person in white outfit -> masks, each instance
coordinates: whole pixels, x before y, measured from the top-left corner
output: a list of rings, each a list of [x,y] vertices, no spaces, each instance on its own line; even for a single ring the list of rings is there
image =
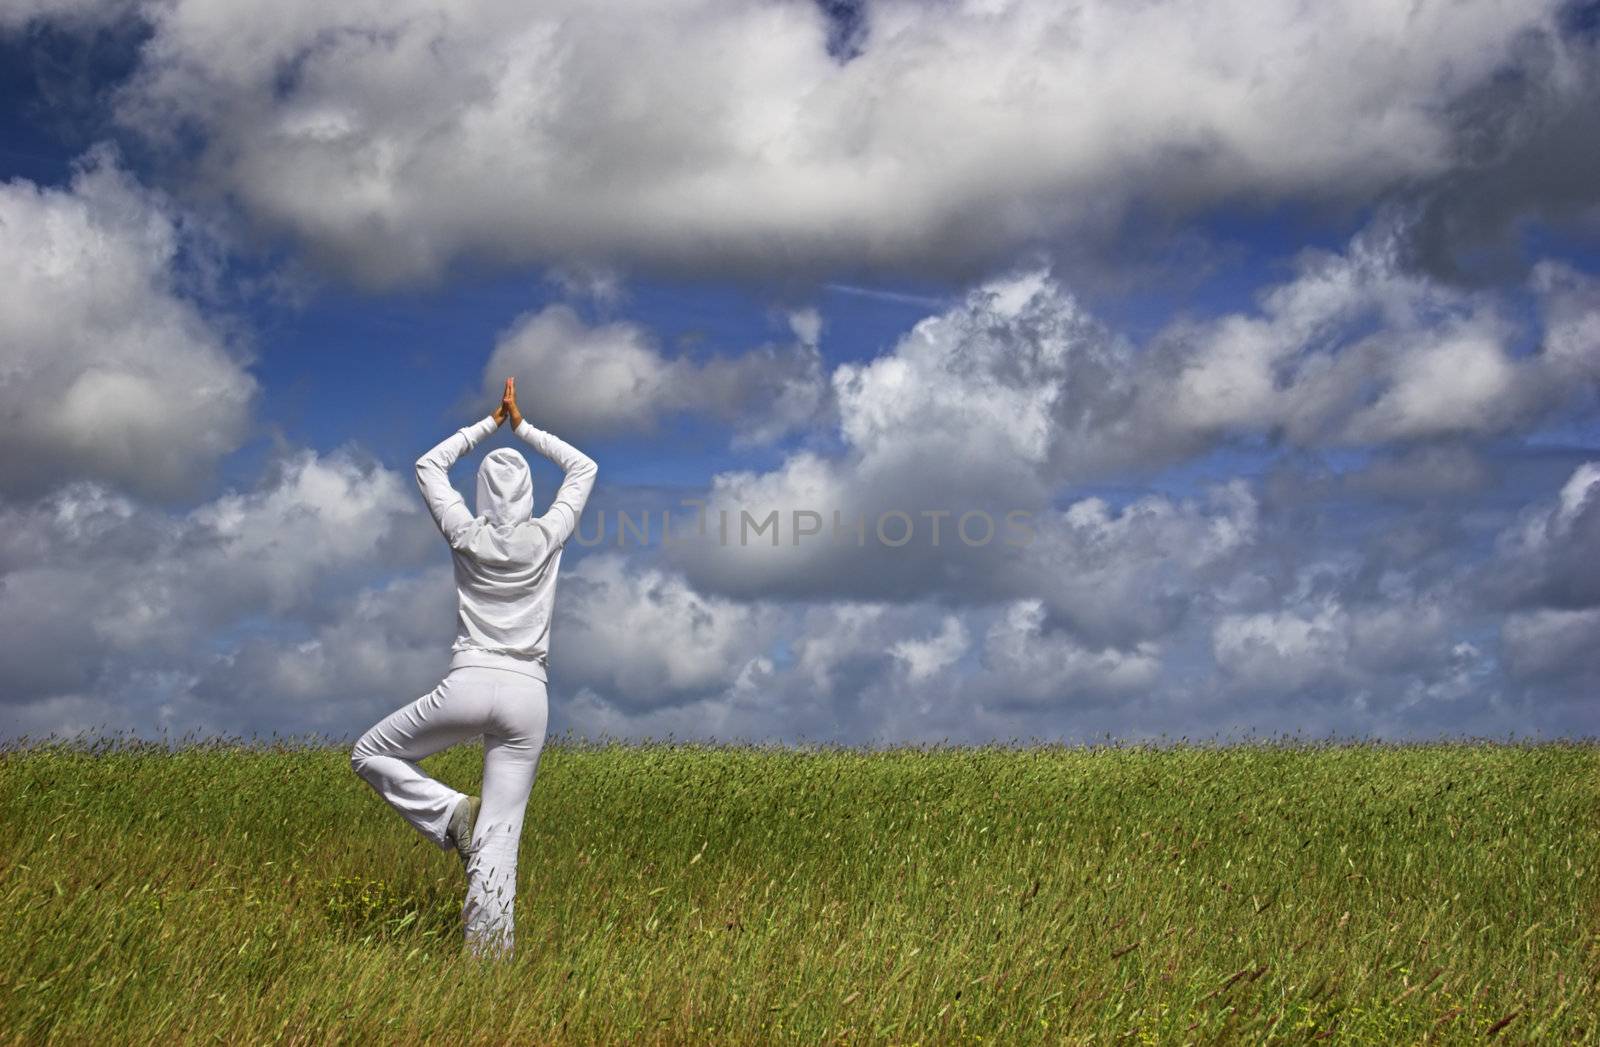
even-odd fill
[[[514,379],[507,379],[502,403],[493,413],[448,437],[416,461],[416,477],[422,496],[451,549],[458,595],[457,633],[447,673],[435,689],[377,722],[356,741],[351,756],[353,770],[425,837],[443,849],[456,849],[466,866],[468,885],[463,917],[466,945],[473,954],[510,958],[514,944],[513,921],[518,846],[523,820],[546,735],[549,627],[563,545],[574,532],[597,475],[596,463],[576,448],[526,422],[516,405]],[[449,482],[448,467],[509,419],[516,436],[565,469],[565,477],[546,514],[533,518],[533,484],[527,461],[513,448],[493,449],[478,466],[475,516]],[[485,742],[482,799],[462,793],[426,775],[415,761],[481,734]]]

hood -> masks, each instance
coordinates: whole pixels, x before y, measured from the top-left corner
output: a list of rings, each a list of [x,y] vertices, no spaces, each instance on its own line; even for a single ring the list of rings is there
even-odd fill
[[[530,468],[522,455],[512,448],[498,448],[487,454],[481,462],[477,474],[476,501],[476,515],[485,517],[490,525],[501,526],[519,523],[531,519],[533,504],[533,486]]]

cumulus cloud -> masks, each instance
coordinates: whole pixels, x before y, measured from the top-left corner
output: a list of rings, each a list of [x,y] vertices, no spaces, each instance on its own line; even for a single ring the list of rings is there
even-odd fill
[[[823,594],[798,602],[774,593],[735,598],[707,590],[649,555],[578,550],[565,569],[552,639],[552,732],[638,737],[917,741],[1216,733],[1231,728],[1379,731],[1393,736],[1449,730],[1568,729],[1584,720],[1582,707],[1558,700],[1566,684],[1589,670],[1578,639],[1591,623],[1572,612],[1513,615],[1501,639],[1522,704],[1507,704],[1495,663],[1471,634],[1481,623],[1450,579],[1425,586],[1421,575],[1392,568],[1372,546],[1296,529],[1296,519],[1260,516],[1260,502],[1241,485],[1222,485],[1211,503],[1144,499],[1116,511],[1091,498],[1065,508],[1079,534],[1036,564],[1038,594],[958,606],[938,592],[886,602]],[[151,511],[95,484],[82,484],[3,521],[0,658],[10,686],[5,731],[93,724],[229,731],[307,731],[349,736],[434,685],[446,662],[455,595],[447,563],[390,578],[395,565],[443,556],[427,520],[389,501],[390,485],[352,461],[302,459],[253,493],[226,496],[179,518]],[[348,521],[391,511],[401,529],[374,543],[341,541]],[[1142,584],[1183,612],[1140,617],[1136,596]],[[1070,600],[1046,598],[1082,569],[1093,570]],[[201,553],[193,571],[172,563],[183,541]],[[1094,588],[1103,588],[1112,627],[1096,626]],[[288,527],[294,538],[279,547],[263,539]],[[273,560],[287,579],[267,579],[261,560]],[[417,555],[404,555],[414,523]],[[288,506],[313,507],[298,523]]]
[[[521,316],[500,338],[482,376],[486,396],[513,372],[534,422],[573,435],[649,434],[679,417],[720,419],[744,448],[804,431],[811,439],[772,468],[725,471],[710,482],[706,517],[781,514],[750,543],[687,542],[654,558],[580,552],[567,562],[552,647],[559,685],[551,727],[655,735],[917,740],[1259,725],[1405,729],[1583,723],[1565,689],[1591,682],[1598,467],[1590,463],[1499,535],[1484,591],[1457,584],[1477,526],[1433,505],[1502,482],[1486,444],[1591,406],[1600,366],[1600,281],[1562,262],[1541,260],[1513,294],[1462,281],[1459,248],[1493,241],[1522,214],[1585,214],[1593,193],[1588,143],[1556,149],[1561,130],[1587,127],[1594,56],[1555,4],[1374,5],[1353,1],[1290,12],[1237,4],[872,4],[847,41],[815,6],[648,5],[621,18],[577,4],[533,10],[400,4],[224,6],[178,1],[144,7],[153,33],[118,115],[152,143],[200,147],[191,190],[235,200],[262,236],[288,235],[322,266],[371,288],[427,282],[464,260],[540,265],[570,301]],[[407,483],[349,451],[287,453],[257,487],[174,513],[152,506],[240,443],[255,391],[242,350],[181,289],[182,216],[97,153],[67,188],[0,187],[1,264],[18,290],[0,316],[11,372],[0,400],[14,454],[0,474],[0,502],[0,645],[8,728],[120,723],[350,732],[437,682],[453,617],[447,565],[394,577],[443,554]],[[1398,188],[1409,197],[1337,251],[1307,251],[1253,305],[1129,338],[1092,316],[1052,264],[1063,243],[1103,245],[1141,213],[1180,220],[1226,200],[1366,204]],[[821,310],[792,309],[787,340],[717,355],[664,350],[641,323],[583,320],[578,305],[614,312],[630,266],[756,280],[872,270],[979,280],[875,357],[823,369]],[[1216,479],[1191,496],[1083,492],[1238,444],[1265,444],[1315,463],[1323,451],[1375,452],[1343,481]],[[35,0],[6,24],[78,10]],[[1483,179],[1498,169],[1527,176],[1499,191]]]
[[[433,689],[446,668],[450,655],[445,642],[456,610],[453,579],[448,565],[328,596],[320,624],[281,617],[271,628],[234,635],[229,623],[191,623],[190,644],[150,664],[142,664],[136,653],[73,645],[71,659],[51,659],[42,648],[33,664],[65,663],[94,670],[78,680],[57,680],[25,702],[8,702],[0,711],[0,735],[132,731],[142,734],[255,735],[316,733],[326,737],[353,737],[383,715]]]
[[[1369,230],[1341,254],[1312,254],[1253,311],[1171,326],[1141,347],[1105,328],[1044,269],[1013,269],[917,324],[888,353],[820,375],[821,313],[801,308],[787,316],[805,384],[835,405],[840,451],[797,450],[772,471],[727,472],[714,478],[705,506],[711,536],[721,509],[783,510],[778,532],[734,547],[685,541],[653,560],[584,552],[568,563],[552,646],[570,693],[554,728],[702,736],[923,739],[1215,727],[1235,722],[1322,726],[1567,723],[1580,713],[1544,692],[1587,671],[1572,638],[1585,623],[1552,612],[1586,576],[1597,466],[1580,468],[1551,502],[1530,507],[1498,543],[1500,565],[1525,585],[1499,645],[1526,711],[1507,705],[1475,611],[1424,556],[1394,544],[1430,517],[1397,499],[1395,522],[1371,537],[1302,530],[1306,513],[1241,478],[1206,483],[1197,497],[1069,495],[1075,481],[1178,459],[1236,436],[1281,434],[1311,450],[1370,442],[1381,454],[1343,493],[1403,486],[1460,492],[1491,480],[1471,441],[1578,403],[1593,370],[1594,284],[1554,262],[1530,278],[1541,338],[1533,353],[1510,352],[1515,332],[1494,300],[1402,271],[1391,239]],[[34,502],[0,505],[0,653],[13,725],[78,724],[96,716],[231,730],[316,729],[347,734],[435,683],[450,628],[451,585],[443,568],[392,578],[439,549],[408,485],[352,451],[285,453],[254,491],[228,491],[181,515],[164,512],[99,479],[79,479]],[[565,304],[520,319],[485,371],[557,375],[565,358],[606,376],[632,418],[718,412],[747,434],[742,412],[781,416],[773,386],[741,383],[776,370],[757,354],[710,360],[667,356],[637,324],[588,325]],[[556,430],[606,424],[612,401],[540,403],[537,382],[524,381],[523,400]],[[919,538],[886,544],[879,513],[903,511]],[[814,541],[795,542],[793,509],[815,510]],[[1463,388],[1433,395],[1459,365]],[[1022,532],[1005,514],[1027,509]]]
[[[1036,595],[1059,623],[1091,645],[1133,646],[1143,640],[1163,637],[1177,629],[1198,605],[1202,614],[1214,613],[1229,597],[1223,586],[1259,549],[1262,533],[1260,501],[1247,483],[1238,478],[1209,486],[1202,498],[1178,499],[1158,494],[1146,495],[1115,511],[1100,497],[1081,498],[1061,510],[1042,513],[1032,522],[1036,538],[996,578],[1012,595]]]
[[[663,666],[686,656],[672,648],[682,640],[716,670],[686,691],[645,681],[639,690],[618,691],[623,680],[605,664],[614,657],[615,642],[564,647],[562,675],[578,674],[584,682],[557,713],[566,726],[587,736],[773,739],[859,741],[906,712],[911,720],[928,716],[941,699],[927,683],[944,683],[942,674],[909,689],[891,649],[900,641],[913,641],[938,622],[928,609],[827,600],[807,605],[754,601],[731,602],[696,591],[680,573],[649,573],[649,584],[678,604],[704,608],[690,623],[647,629],[640,643],[631,645],[626,659],[631,667]],[[636,568],[604,563],[592,577],[617,577],[616,591],[632,587],[626,579]],[[758,628],[739,628],[739,615],[751,616]]]
[[[946,615],[938,633],[927,637],[903,639],[889,647],[889,653],[900,661],[909,679],[913,681],[925,680],[953,665],[969,648],[969,637],[961,619],[953,615]]]
[[[306,636],[286,639],[252,635],[213,657],[199,661],[179,698],[188,715],[226,723],[231,731],[316,731],[332,736],[356,734],[388,712],[432,690],[446,670],[449,659],[448,640],[455,622],[456,594],[452,570],[447,564],[359,588],[332,601],[325,620]]]
[[[1131,351],[1085,314],[1045,272],[1025,271],[989,281],[969,292],[961,305],[918,322],[891,351],[864,363],[842,363],[830,376],[843,452],[833,457],[807,448],[792,453],[772,472],[732,471],[716,475],[706,496],[704,541],[687,541],[667,555],[701,584],[730,593],[830,594],[860,599],[900,599],[963,586],[980,592],[1021,556],[1027,541],[1027,513],[1043,512],[1065,471],[1053,458],[1068,426],[1085,435],[1080,459],[1119,453],[1110,449],[1124,422],[1108,404],[1131,376]],[[747,512],[758,530],[750,539]],[[761,530],[773,512],[776,526]]]
[[[180,222],[168,203],[138,186],[106,148],[85,156],[66,188],[42,188],[20,178],[0,185],[0,276],[8,290],[0,310],[0,334],[6,378],[0,386],[0,438],[9,450],[0,463],[0,492],[33,495],[66,478],[87,477],[120,484],[148,496],[191,492],[210,465],[243,442],[257,391],[257,380],[245,369],[250,356],[178,289],[174,269],[183,242]]]
[[[1181,733],[1203,736],[1244,729],[1414,737],[1448,731],[1484,734],[1572,729],[1583,722],[1582,709],[1555,692],[1531,691],[1512,701],[1495,658],[1471,637],[1483,624],[1450,584],[1423,589],[1416,578],[1388,571],[1370,587],[1372,564],[1360,549],[1336,557],[1286,565],[1290,583],[1283,591],[1247,585],[1161,636],[1118,643],[1096,643],[1057,623],[1039,598],[955,609],[929,598],[895,602],[817,599],[801,603],[755,599],[733,602],[696,591],[684,575],[650,573],[680,606],[705,601],[700,638],[683,638],[683,630],[643,629],[624,660],[676,676],[670,651],[692,650],[711,670],[685,692],[608,670],[616,647],[563,645],[561,675],[580,689],[562,706],[566,724],[584,733],[647,736],[915,741],[1025,737],[1083,739],[1105,732],[1129,739]],[[739,609],[763,622],[729,647],[730,623]],[[617,558],[600,572],[621,592],[634,569]],[[1241,575],[1271,569],[1268,562],[1240,565]]]
[[[854,483],[896,496],[930,489],[1037,504],[1062,485],[1180,462],[1231,440],[1265,437],[1308,448],[1372,447],[1392,455],[1419,448],[1373,480],[1394,481],[1396,468],[1432,468],[1447,489],[1484,479],[1463,455],[1466,442],[1524,430],[1560,412],[1588,405],[1600,379],[1600,292],[1591,278],[1553,261],[1539,265],[1532,278],[1535,324],[1513,321],[1513,308],[1500,296],[1454,288],[1406,270],[1402,258],[1403,212],[1385,212],[1339,252],[1306,251],[1291,278],[1263,290],[1256,308],[1200,320],[1176,319],[1139,346],[1090,315],[1048,267],[1021,266],[976,284],[956,305],[921,320],[888,352],[864,363],[842,363],[831,375],[845,457],[820,462],[809,451],[794,455],[784,467],[791,478],[730,476],[722,484],[770,496],[783,486],[813,494]],[[1530,336],[1541,343],[1533,354],[1518,349]]]
[[[1223,201],[1363,204],[1379,193],[1448,179],[1499,124],[1473,116],[1472,100],[1512,69],[1561,100],[1583,94],[1567,70],[1590,59],[1585,43],[1561,20],[1562,2],[1393,5],[1356,0],[1272,11],[1233,0],[1145,4],[880,0],[863,8],[842,53],[835,21],[817,4],[730,5],[701,0],[629,7],[467,5],[444,12],[420,1],[329,6],[298,0],[272,6],[184,1],[143,6],[154,33],[118,107],[123,125],[179,148],[174,127],[197,130],[203,151],[195,189],[235,198],[262,233],[291,235],[323,266],[371,287],[431,280],[465,257],[517,264],[626,265],[746,279],[826,273],[844,264],[968,279],[1029,245],[1110,243],[1134,211],[1180,217]]]
[[[395,474],[343,451],[326,456],[304,450],[285,457],[256,491],[227,493],[178,516],[87,480],[75,481],[32,503],[0,505],[0,630],[0,667],[7,681],[6,702],[40,701],[66,689],[102,683],[110,667],[188,665],[196,652],[244,621],[315,622],[333,598],[398,566],[416,563],[430,545],[432,523],[417,510],[415,492]]]
[[[1324,606],[1306,613],[1289,612],[1231,616],[1218,621],[1213,631],[1213,652],[1219,666],[1252,688],[1289,693],[1344,669],[1349,643],[1346,618],[1337,606]]]
[[[773,611],[696,592],[681,576],[648,565],[634,564],[615,554],[588,556],[564,572],[561,582],[563,611],[552,631],[552,658],[561,658],[567,680],[601,690],[624,708],[651,708],[721,691],[779,636]]]
[[[329,572],[350,565],[385,562],[402,564],[420,554],[423,528],[415,486],[396,473],[341,449],[327,456],[307,449],[294,452],[278,463],[277,472],[261,489],[246,493],[227,492],[190,513],[177,540],[196,578],[223,563],[231,565],[230,578],[271,611],[288,610],[314,599]]]
[[[1600,486],[1600,461],[1590,461],[1577,466],[1554,499],[1525,508],[1514,522],[1496,537],[1494,559],[1486,566],[1484,584],[1495,597],[1518,607],[1539,607],[1574,610],[1600,606]]]
[[[1592,732],[1595,721],[1593,703],[1596,684],[1600,682],[1600,656],[1594,639],[1600,635],[1600,508],[1600,460],[1579,463],[1554,495],[1524,507],[1494,538],[1492,553],[1487,562],[1469,567],[1483,605],[1499,616],[1498,637],[1500,656],[1508,674],[1529,706],[1561,708]]]
[[[1217,615],[1210,623],[1211,651],[1218,674],[1211,689],[1213,699],[1227,695],[1235,708],[1249,708],[1258,703],[1279,707],[1291,719],[1304,713],[1309,723],[1319,718],[1310,710],[1323,706],[1342,730],[1376,728],[1390,734],[1453,730],[1494,722],[1524,730],[1547,718],[1543,715],[1510,716],[1502,705],[1495,659],[1464,635],[1476,627],[1472,609],[1452,586],[1420,591],[1408,580],[1390,576],[1394,591],[1358,596],[1365,557],[1343,565],[1310,563],[1297,571],[1295,590],[1265,610]]]
[[[1600,374],[1600,356],[1576,348],[1595,305],[1555,268],[1542,270],[1539,287],[1548,289],[1540,316],[1546,346],[1530,357],[1512,352],[1525,329],[1513,323],[1500,296],[1457,289],[1405,269],[1402,240],[1409,221],[1401,212],[1388,212],[1356,236],[1343,253],[1304,251],[1294,279],[1263,292],[1257,311],[1168,326],[1154,340],[1139,387],[1139,411],[1170,446],[1182,448],[1242,432],[1264,432],[1301,446],[1351,447],[1491,436],[1519,430],[1591,393]]]
[[[984,662],[1000,680],[993,703],[1003,708],[1016,705],[1064,707],[1101,697],[1149,689],[1160,676],[1161,662],[1159,645],[1143,640],[1126,649],[1088,647],[1065,632],[1045,632],[1045,610],[1042,600],[1026,600],[1012,604],[984,635]]]
[[[1522,432],[1592,401],[1600,367],[1593,337],[1600,301],[1586,276],[1552,263],[1535,270],[1530,322],[1500,296],[1444,285],[1401,264],[1404,215],[1390,211],[1356,236],[1342,252],[1306,251],[1290,278],[1265,290],[1256,308],[1201,320],[1177,319],[1139,346],[1091,316],[1046,268],[1018,267],[974,286],[958,303],[915,324],[892,349],[868,361],[841,363],[830,375],[841,449],[836,455],[802,447],[770,471],[734,470],[714,476],[704,509],[705,534],[666,553],[699,584],[727,594],[845,595],[858,599],[907,599],[939,591],[978,601],[1038,596],[1094,643],[1123,643],[1169,629],[1206,587],[1202,551],[1221,559],[1251,543],[1254,496],[1243,486],[1219,487],[1203,511],[1158,498],[1130,509],[1125,523],[1109,527],[1106,504],[1087,499],[1065,513],[1052,505],[1075,484],[1150,471],[1237,443],[1264,439],[1309,451],[1371,448],[1377,455],[1365,469],[1340,482],[1345,496],[1419,500],[1472,492],[1495,478],[1473,447],[1496,437]],[[1167,582],[1126,566],[1160,562]]]
[[[519,318],[499,340],[483,371],[482,396],[497,400],[506,376],[518,376],[518,404],[539,427],[576,436],[655,431],[664,418],[679,413],[719,418],[734,426],[740,443],[763,443],[812,421],[825,402],[820,356],[815,341],[817,322],[803,313],[795,322],[803,338],[788,345],[766,344],[734,356],[721,355],[700,359],[663,353],[646,327],[624,320],[589,326],[571,306],[559,302]]]

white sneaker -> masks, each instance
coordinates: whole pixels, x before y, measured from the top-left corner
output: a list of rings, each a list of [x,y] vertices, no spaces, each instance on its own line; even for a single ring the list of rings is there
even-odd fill
[[[464,867],[471,857],[471,841],[482,799],[475,795],[470,795],[457,804],[451,815],[446,832],[446,837],[458,853]]]

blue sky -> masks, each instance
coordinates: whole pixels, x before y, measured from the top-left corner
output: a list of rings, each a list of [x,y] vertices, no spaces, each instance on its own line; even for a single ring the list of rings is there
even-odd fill
[[[20,453],[0,475],[2,644],[1,732],[351,733],[437,682],[455,625],[447,550],[420,507],[410,465],[435,442],[490,410],[502,376],[515,372],[528,416],[596,457],[602,475],[563,570],[552,649],[552,733],[878,742],[1288,732],[1405,737],[1593,734],[1600,549],[1600,155],[1581,132],[1600,119],[1600,72],[1588,4],[1422,5],[1411,23],[1339,9],[1234,22],[1227,6],[979,5],[782,4],[736,12],[689,2],[605,20],[593,9],[512,13],[417,4],[271,18],[247,6],[41,0],[0,18],[0,203],[12,293],[0,317],[6,434]],[[682,499],[781,514],[783,547],[617,543],[617,513],[686,513]],[[918,521],[906,546],[790,542],[794,509]],[[1024,548],[948,541],[962,512],[1028,512],[1038,537]],[[463,494],[483,451],[517,441],[499,432],[455,470]],[[560,480],[526,448],[541,505]],[[928,540],[931,510],[951,511],[943,545]],[[56,420],[93,415],[86,437]]]

